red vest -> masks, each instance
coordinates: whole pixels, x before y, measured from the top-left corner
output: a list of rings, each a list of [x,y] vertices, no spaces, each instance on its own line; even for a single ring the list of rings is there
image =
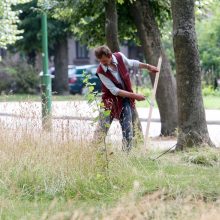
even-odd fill
[[[115,118],[119,119],[122,111],[123,99],[122,97],[113,95],[108,88],[107,89],[103,83],[102,84],[102,100],[104,104],[106,110],[111,110],[111,116]],[[114,55],[116,58],[118,63],[117,68],[118,66],[118,71],[122,80],[124,83],[125,88],[124,89],[125,90],[129,92],[133,92],[132,88],[129,74],[127,69],[120,54],[116,52]],[[113,82],[118,89],[123,89],[121,84],[118,81],[112,74],[108,69],[105,73],[101,66],[100,64],[96,72],[102,74]],[[134,99],[130,99],[131,107],[134,108],[135,106],[135,101]]]

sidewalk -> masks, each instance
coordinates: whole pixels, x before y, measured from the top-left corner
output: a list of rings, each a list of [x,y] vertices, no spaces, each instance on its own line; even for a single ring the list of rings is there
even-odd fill
[[[54,118],[60,119],[64,119],[66,118],[71,119],[75,119],[80,118],[81,120],[85,119],[92,120],[93,117],[97,116],[98,112],[97,111],[97,107],[93,105],[92,107],[88,105],[86,101],[54,101],[52,105],[52,114]],[[0,116],[11,116],[32,117],[41,117],[41,102],[0,102]],[[206,116],[207,124],[213,124],[220,125],[220,110],[205,110]],[[148,116],[149,108],[137,108],[141,121],[146,121]],[[152,119],[153,122],[160,122],[160,117],[158,109],[154,108],[153,110]]]
[[[86,101],[58,101],[52,103],[53,128],[54,127],[57,129],[61,129],[68,126],[71,131],[72,135],[78,135],[82,133],[87,134],[82,138],[90,138],[92,133],[94,129],[94,125],[91,123],[94,117],[98,115],[96,106],[89,106]],[[2,121],[8,125],[14,124],[16,122],[17,125],[34,127],[35,129],[41,127],[41,102],[0,102],[0,122]],[[206,110],[206,116],[208,127],[209,133],[211,138],[216,145],[220,147],[220,110]],[[152,137],[154,144],[158,145],[162,144],[162,148],[168,145],[170,146],[177,141],[175,139],[171,140],[154,138],[160,134],[161,124],[160,125],[159,111],[155,108],[153,111],[151,123],[149,136]],[[109,138],[116,141],[121,138],[121,131],[119,123],[115,120],[110,129],[109,134]],[[145,133],[149,108],[138,108],[139,116],[141,120],[143,131]],[[78,132],[80,128],[81,132]]]

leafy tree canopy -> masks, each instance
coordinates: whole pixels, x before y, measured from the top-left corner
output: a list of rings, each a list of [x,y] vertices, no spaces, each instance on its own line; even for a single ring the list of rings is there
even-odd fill
[[[55,1],[45,1],[33,0],[24,4],[20,4],[16,6],[16,9],[22,11],[19,16],[20,22],[18,26],[19,30],[24,30],[23,38],[17,41],[15,46],[18,50],[23,51],[26,53],[30,53],[33,51],[37,52],[41,51],[41,17],[43,10],[46,10],[48,14],[48,33],[49,49],[50,53],[53,53],[54,47],[58,38],[66,37],[69,28],[67,22],[60,21],[55,19],[50,16],[51,11],[56,3]]]
[[[0,3],[0,47],[1,47],[5,48],[8,44],[12,44],[18,39],[22,37],[20,36],[19,36],[22,32],[22,31],[17,29],[17,24],[19,21],[18,17],[19,11],[13,11],[12,8],[13,5],[16,5],[20,3],[24,3],[29,1],[31,0],[9,0],[11,1],[5,0],[1,0]]]
[[[220,3],[218,0],[214,0],[210,6],[206,8],[206,13],[202,15],[202,20],[201,18],[197,24],[197,29],[200,54],[200,57],[202,61],[202,66],[205,71],[212,70],[214,70],[216,76],[220,78],[220,13],[219,9],[220,7]]]
[[[77,0],[79,1],[71,0],[61,0],[56,6],[53,12],[53,16],[57,19],[68,21],[71,25],[70,27],[70,31],[73,32],[74,36],[83,43],[88,45],[92,47],[105,42],[105,1],[101,0]],[[132,1],[118,0],[117,8],[118,12],[118,20],[119,38],[120,42],[131,40],[138,41],[136,37],[137,35],[137,31],[129,13],[128,4],[132,4]],[[151,1],[150,2],[154,11],[159,25],[162,26],[165,21],[170,17],[170,4],[168,0]]]
[[[211,70],[215,70],[216,76],[219,76],[220,70],[220,51],[219,47],[220,43],[220,14],[219,10],[220,4],[219,0],[199,0],[195,2],[196,29],[198,39],[200,58],[202,66],[202,69],[206,71]],[[175,62],[173,50],[172,39],[172,21],[168,20],[165,24],[163,30],[162,29],[163,42],[174,73],[175,71]]]

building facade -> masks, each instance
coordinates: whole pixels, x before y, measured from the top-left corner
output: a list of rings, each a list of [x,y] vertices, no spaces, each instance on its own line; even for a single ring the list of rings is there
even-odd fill
[[[94,53],[94,49],[88,49],[86,45],[81,45],[79,41],[74,40],[73,38],[69,38],[68,41],[68,61],[70,65],[79,65],[90,64],[94,64],[98,62],[95,57]],[[128,58],[133,59],[137,59],[143,61],[143,55],[141,51],[141,48],[136,46],[132,46],[124,45],[125,46],[120,46],[120,51],[125,54]]]

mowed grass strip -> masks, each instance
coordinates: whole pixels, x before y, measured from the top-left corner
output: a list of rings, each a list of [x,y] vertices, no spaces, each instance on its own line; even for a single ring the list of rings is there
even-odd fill
[[[32,95],[22,94],[18,95],[15,94],[11,95],[0,95],[0,102],[31,102],[35,101],[36,102],[40,102],[41,100],[41,95]],[[203,96],[204,105],[206,109],[220,109],[220,97],[218,96],[214,96],[208,95],[210,96]],[[85,96],[81,95],[52,95],[52,101],[86,101],[86,100]],[[150,104],[149,104],[151,97],[148,93],[147,95],[149,97],[144,101],[137,102],[136,101],[137,107],[144,107],[149,108]],[[155,108],[157,108],[157,104],[155,102]]]
[[[0,102],[40,102],[41,100],[41,94],[36,95],[22,94],[13,94],[9,95],[0,95]],[[85,97],[82,95],[70,95],[72,94],[64,95],[60,95],[52,94],[52,101],[76,101],[85,100]]]
[[[166,214],[172,218],[183,210],[179,207],[174,213],[170,207],[170,214],[165,212],[164,206],[174,207],[179,202],[188,206],[192,203],[201,202],[205,207],[212,206],[217,208],[220,197],[220,151],[212,149],[193,150],[165,155],[157,160],[153,160],[160,152],[150,152],[146,155],[141,154],[139,149],[134,149],[128,156],[115,146],[110,146],[114,153],[108,156],[108,165],[105,153],[99,151],[89,143],[84,141],[64,140],[56,134],[26,132],[16,133],[0,128],[0,164],[1,168],[0,177],[0,219],[46,219],[54,216],[61,220],[60,214],[65,219],[76,219],[80,216],[89,216],[105,218],[110,209],[114,214],[117,208],[124,210],[124,205],[135,207],[136,213],[138,205],[144,200],[152,202],[153,206],[147,206],[150,210],[144,209],[136,215],[157,216],[162,217]],[[161,214],[157,210],[159,206],[163,207]],[[74,213],[78,213],[75,218]]]

